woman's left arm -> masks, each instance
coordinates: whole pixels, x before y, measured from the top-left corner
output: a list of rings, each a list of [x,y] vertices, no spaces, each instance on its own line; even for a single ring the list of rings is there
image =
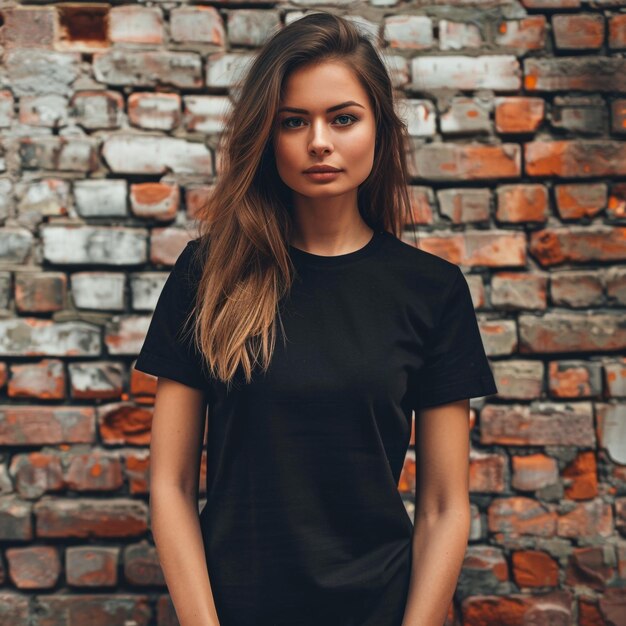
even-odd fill
[[[469,476],[469,399],[464,399],[447,404],[425,408],[415,412],[416,493],[415,502],[415,520],[412,544],[412,563],[409,588],[402,626],[439,626],[445,623],[463,563],[470,531]]]

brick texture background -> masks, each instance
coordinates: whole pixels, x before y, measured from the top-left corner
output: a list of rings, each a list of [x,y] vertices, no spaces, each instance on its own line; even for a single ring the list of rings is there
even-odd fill
[[[319,2],[226,2],[50,3],[0,3],[0,502],[0,624],[126,626],[176,624],[149,530],[148,492],[149,440],[155,380],[132,369],[159,292],[179,252],[194,235],[194,212],[219,174],[216,142],[245,64],[273,30],[314,8]],[[324,8],[349,15],[376,38],[397,88],[407,96],[400,105],[412,137],[411,191],[418,218],[419,246],[459,264],[467,275],[500,396],[472,404],[471,492],[473,519],[470,544],[449,617],[448,625],[572,624],[617,626],[626,624],[626,358],[626,12],[626,0],[442,0],[338,2]],[[412,514],[415,456],[410,448],[399,488]]]

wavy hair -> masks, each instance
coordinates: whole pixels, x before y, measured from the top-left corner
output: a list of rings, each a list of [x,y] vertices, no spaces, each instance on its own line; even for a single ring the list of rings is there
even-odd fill
[[[203,266],[194,304],[187,321],[193,320],[193,345],[202,355],[210,375],[230,385],[239,370],[251,381],[254,367],[260,364],[264,371],[269,367],[276,339],[280,300],[288,294],[295,274],[288,248],[293,223],[291,191],[279,177],[273,151],[272,138],[277,112],[286,81],[293,70],[326,61],[340,62],[349,68],[369,95],[376,121],[376,146],[372,171],[357,191],[358,209],[365,223],[375,230],[386,230],[399,237],[406,224],[414,224],[407,184],[407,154],[411,152],[406,124],[396,112],[393,85],[382,59],[367,35],[346,18],[326,12],[316,12],[307,14],[277,31],[266,41],[253,60],[240,84],[238,97],[227,117],[218,148],[221,157],[218,180],[204,204],[197,212],[200,245],[196,249],[197,259]]]

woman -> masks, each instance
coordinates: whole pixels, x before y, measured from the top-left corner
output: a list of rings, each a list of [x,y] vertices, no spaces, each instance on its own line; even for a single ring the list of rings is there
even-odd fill
[[[391,81],[371,42],[346,20],[320,11],[294,21],[267,41],[249,70],[225,130],[221,174],[200,218],[200,236],[182,251],[160,297],[135,368],[159,377],[151,439],[151,524],[164,575],[181,625],[429,626],[443,623],[455,588],[469,534],[468,461],[468,398],[497,393],[481,340],[467,283],[458,266],[401,241],[398,235],[407,221],[406,126],[395,114]],[[417,484],[414,528],[396,487],[410,439],[413,410],[415,414]],[[197,515],[198,473],[207,405],[207,503]],[[320,166],[333,169],[331,173],[314,173]]]

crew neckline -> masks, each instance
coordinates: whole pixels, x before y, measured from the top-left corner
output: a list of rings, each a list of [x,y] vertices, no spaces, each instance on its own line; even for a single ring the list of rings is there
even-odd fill
[[[353,263],[369,256],[377,249],[383,240],[384,236],[384,231],[375,229],[371,238],[364,246],[354,251],[338,255],[320,255],[311,253],[295,247],[289,244],[289,248],[290,254],[294,262],[300,262],[309,265],[319,267],[335,267]]]

